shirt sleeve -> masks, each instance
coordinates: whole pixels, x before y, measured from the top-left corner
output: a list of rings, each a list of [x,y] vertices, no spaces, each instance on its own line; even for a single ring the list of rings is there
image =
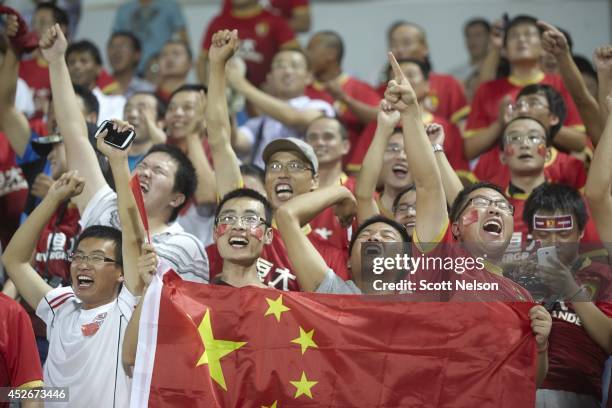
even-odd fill
[[[486,111],[485,106],[487,102],[487,96],[488,92],[487,85],[486,83],[478,87],[472,101],[471,109],[467,119],[466,130],[463,137],[467,138],[473,136],[474,132],[489,126],[490,122],[486,115]]]
[[[327,102],[322,100],[316,99],[312,99],[308,104],[304,110],[314,110],[322,112],[325,116],[330,117],[335,117],[335,111],[331,105]]]
[[[209,283],[209,266],[208,257],[201,242],[194,236],[185,232],[170,234],[162,240],[158,240],[157,236],[153,237],[153,241],[156,247],[157,254],[162,258],[185,280],[201,283]]]
[[[120,225],[119,220],[117,204],[117,195],[108,185],[104,185],[101,189],[97,191],[88,203],[82,215],[79,223],[83,229],[93,225],[100,225],[109,226],[120,229]]]
[[[170,10],[170,16],[171,24],[174,30],[177,31],[186,27],[186,23],[180,6],[177,2],[168,3]]]
[[[43,386],[42,377],[42,369],[30,318],[22,307],[15,303],[14,308],[8,315],[8,337],[6,347],[5,358],[10,379],[10,386],[20,388],[33,388]]]
[[[47,332],[49,332],[52,326],[52,322],[55,315],[62,307],[64,305],[76,299],[73,291],[71,287],[68,286],[64,287],[59,287],[51,290],[41,300],[36,309],[36,315],[44,321],[47,326]]]
[[[118,297],[118,304],[121,311],[124,316],[129,320],[140,299],[140,296],[135,296],[129,291],[125,285],[123,285]]]
[[[361,290],[351,281],[345,281],[340,278],[332,269],[328,269],[326,273],[325,277],[321,283],[315,291],[316,293],[337,294],[362,294]]]

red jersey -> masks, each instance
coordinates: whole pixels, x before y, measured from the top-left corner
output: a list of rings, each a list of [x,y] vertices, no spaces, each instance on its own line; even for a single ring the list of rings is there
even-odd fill
[[[273,56],[284,46],[295,41],[295,35],[285,19],[263,9],[259,9],[254,13],[240,17],[232,12],[220,14],[213,19],[207,29],[201,45],[202,50],[208,50],[211,44],[212,36],[215,32],[224,29],[238,29],[241,41],[239,54],[247,64],[247,77],[256,87],[264,82],[268,73]]]
[[[34,388],[43,386],[40,359],[30,321],[27,314],[19,304],[5,295],[0,293],[0,387]]]
[[[264,245],[262,253],[257,262],[257,268],[258,274],[263,280],[267,284],[280,290],[300,291],[300,289],[295,274],[290,270],[293,268],[288,256],[285,245],[279,231],[274,229],[272,242],[268,245]],[[311,242],[321,255],[329,267],[339,276],[345,280],[349,279],[349,275],[347,267],[348,256],[346,252],[331,246],[328,242],[312,231],[311,227],[307,225],[303,229]],[[209,263],[210,281],[212,282],[218,274],[222,272],[223,260],[218,251],[216,244],[212,244],[206,247]]]
[[[352,230],[348,228],[343,228],[337,218],[332,207],[328,207],[310,222],[313,232],[317,234],[331,245],[339,249],[347,251],[350,242]],[[343,173],[340,180],[340,184],[348,188],[353,194],[355,190],[356,179]]]
[[[500,267],[489,263],[481,259],[482,268],[476,261],[452,235],[449,221],[434,242],[422,243],[418,240],[416,228],[413,233],[412,255],[414,259],[421,258],[438,258],[443,259],[445,264],[449,258],[456,260],[463,259],[461,263],[457,262],[455,267],[433,268],[420,268],[410,277],[411,281],[420,282],[422,279],[429,283],[448,281],[453,283],[448,291],[439,291],[432,293],[437,299],[457,301],[477,301],[494,302],[533,301],[531,294],[524,288],[515,282],[503,276],[502,271]],[[489,291],[478,291],[470,289],[466,290],[461,288],[456,282],[477,282],[483,284],[497,285],[497,288]],[[470,257],[473,261],[469,267],[467,261]],[[423,293],[432,294],[426,291]]]
[[[549,156],[546,160],[544,170],[545,177],[552,182],[568,185],[578,190],[582,189],[586,182],[587,175],[583,162],[575,157],[551,147]],[[502,186],[507,185],[510,180],[510,171],[508,166],[502,164],[499,159],[500,149],[493,149],[480,157],[474,172],[476,179],[490,182]]]
[[[471,174],[469,170],[469,161],[464,157],[463,143],[463,139],[459,130],[455,125],[443,118],[432,114],[428,112],[424,112],[422,116],[423,124],[438,123],[443,127],[445,133],[444,150],[450,164],[456,172],[471,179]],[[353,149],[352,161],[348,163],[347,168],[352,171],[359,171],[364,158],[373,139],[377,123],[372,121],[362,133]]]
[[[541,388],[567,391],[588,395],[592,395],[601,400],[602,396],[601,381],[605,364],[608,357],[607,353],[596,343],[592,339],[583,327],[578,315],[574,310],[571,303],[556,302],[551,313],[553,324],[549,338],[549,367],[547,376]],[[591,294],[596,306],[608,317],[612,317],[612,290],[610,269],[608,265],[596,263],[586,257],[575,276],[578,283],[587,287]]]
[[[564,122],[564,126],[570,126],[584,130],[581,119],[573,100],[563,84],[561,77],[557,75],[542,73],[531,81],[519,81],[511,76],[487,82],[481,85],[477,90],[473,99],[470,113],[467,122],[464,137],[468,138],[474,135],[476,131],[487,127],[497,120],[500,102],[505,95],[509,95],[514,101],[521,89],[527,85],[536,83],[547,84],[553,87],[563,96],[567,109],[567,116]],[[494,177],[502,165],[499,158],[500,148],[497,144],[481,155],[474,171],[475,176],[480,180],[487,181]]]
[[[425,109],[437,117],[441,117],[451,123],[455,124],[468,115],[469,111],[469,106],[462,85],[453,76],[431,72],[428,79],[429,85],[429,92],[422,104]],[[380,97],[384,97],[384,93],[387,87],[387,83],[382,83],[376,90]]]
[[[106,71],[106,70],[102,68],[96,80],[96,86],[100,88],[104,94],[118,94],[120,91],[120,87],[119,83],[115,80],[113,76]]]
[[[309,0],[268,0],[267,9],[276,14],[288,20],[292,18],[293,14],[296,9],[309,8]],[[222,12],[227,13],[231,12],[231,0],[224,0]]]
[[[346,128],[351,146],[349,153],[345,157],[345,163],[361,163],[358,157],[358,152],[356,149],[359,140],[366,127],[354,113],[343,103],[335,100],[325,89],[322,83],[315,81],[305,89],[305,95],[313,99],[318,99],[323,100],[331,104],[334,108],[339,118]],[[375,90],[369,85],[343,72],[338,79],[341,87],[345,94],[365,104],[372,106],[378,106],[380,99]]]
[[[3,248],[6,248],[13,234],[17,229],[19,225],[21,215],[25,206],[28,194],[28,185],[24,175],[21,169],[16,163],[16,156],[7,139],[4,134],[0,132],[0,221],[0,241]]]

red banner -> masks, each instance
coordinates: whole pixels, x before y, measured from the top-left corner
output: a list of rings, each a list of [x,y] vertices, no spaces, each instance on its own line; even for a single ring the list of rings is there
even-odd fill
[[[149,231],[148,218],[141,189],[138,175],[134,174],[130,180],[130,186],[134,196],[139,212],[147,237],[148,242],[151,242]]]
[[[372,297],[311,294],[254,288],[235,288],[185,282],[171,271],[164,275],[163,286],[158,290],[159,302],[152,303],[148,293],[149,308],[160,308],[151,314],[143,310],[143,320],[148,314],[155,317],[156,322],[141,322],[140,347],[146,347],[144,337],[152,339],[151,362],[137,361],[137,367],[152,367],[143,402],[152,407],[351,407],[529,407],[535,404],[536,347],[528,316],[532,303],[410,303],[399,297]],[[156,336],[143,336],[142,326],[157,328]]]

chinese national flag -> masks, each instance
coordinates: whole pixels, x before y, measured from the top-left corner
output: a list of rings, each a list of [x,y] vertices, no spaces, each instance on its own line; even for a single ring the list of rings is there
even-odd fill
[[[312,294],[255,288],[234,288],[185,282],[171,270],[156,278],[147,291],[142,312],[131,406],[138,407],[390,407],[533,407],[535,402],[536,348],[528,317],[529,303],[413,303],[394,298]]]

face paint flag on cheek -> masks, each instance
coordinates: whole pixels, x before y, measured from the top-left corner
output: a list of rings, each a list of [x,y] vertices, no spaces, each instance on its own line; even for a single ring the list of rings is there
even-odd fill
[[[547,155],[547,149],[545,145],[543,144],[539,144],[537,148],[537,153],[542,157],[546,157]]]
[[[471,210],[462,216],[462,222],[464,226],[468,226],[478,221],[479,216],[478,215],[478,211],[475,209],[471,209]]]
[[[514,146],[510,145],[511,144],[506,144],[504,150],[506,155],[509,156],[514,156],[515,154],[515,150]]]
[[[534,214],[533,221],[533,230],[550,231],[556,231],[571,230],[573,227],[573,219],[571,215],[540,216]]]
[[[251,226],[249,230],[250,235],[256,238],[257,240],[262,241],[263,239],[264,234],[265,230],[260,226]]]
[[[225,224],[218,224],[216,228],[216,232],[217,236],[222,236],[226,234],[229,228],[229,225]]]

